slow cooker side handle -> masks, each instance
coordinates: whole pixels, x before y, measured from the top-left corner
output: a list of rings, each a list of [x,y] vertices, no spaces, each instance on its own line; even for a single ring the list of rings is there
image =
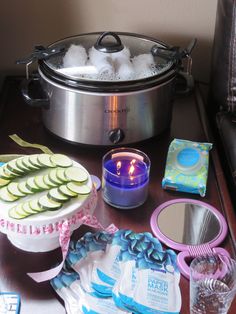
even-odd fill
[[[48,110],[50,102],[48,97],[42,88],[40,83],[39,81],[40,79],[41,78],[36,76],[29,79],[23,79],[22,83],[21,84],[21,92],[24,99],[27,104],[34,107],[42,107]],[[32,96],[34,92],[37,88],[37,94],[40,94],[40,99],[37,95],[34,99]]]
[[[197,38],[193,38],[190,42],[188,46],[184,49],[180,49],[179,47],[159,47],[158,45],[154,45],[151,50],[152,56],[158,56],[169,61],[177,62],[178,67],[177,75],[175,82],[175,96],[188,94],[193,90],[194,86],[194,79],[192,75],[192,61],[191,54],[197,42]],[[185,67],[183,63],[184,58],[186,61]]]

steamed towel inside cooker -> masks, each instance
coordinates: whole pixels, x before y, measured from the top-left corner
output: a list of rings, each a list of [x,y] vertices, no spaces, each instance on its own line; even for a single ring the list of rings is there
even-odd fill
[[[67,51],[64,57],[63,58],[63,68],[56,70],[59,72],[66,75],[77,76],[81,76],[79,75],[84,74],[84,67],[86,64],[88,57],[85,48],[80,45],[76,45],[72,44]]]
[[[133,79],[134,75],[134,69],[130,59],[130,51],[126,46],[124,49],[118,52],[112,54],[112,60],[114,65],[117,78],[121,80],[126,80]]]
[[[97,50],[93,47],[89,50],[89,60],[90,64],[94,65],[96,69],[98,74],[98,78],[103,79],[112,79],[114,75],[114,69],[111,57],[109,53],[104,53]]]
[[[72,44],[67,51],[63,59],[63,64],[64,68],[72,67],[83,66],[86,64],[88,57],[85,48],[80,45],[76,45]]]
[[[133,57],[132,61],[134,69],[135,74],[135,78],[140,78],[152,76],[153,72],[155,68],[155,62],[153,56],[150,54],[140,54],[140,55]]]

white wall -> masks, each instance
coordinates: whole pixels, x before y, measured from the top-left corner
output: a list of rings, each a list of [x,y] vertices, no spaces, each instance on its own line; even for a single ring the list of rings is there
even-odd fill
[[[196,79],[207,82],[209,77],[210,64],[217,0],[96,0],[0,0],[0,39],[1,43],[0,56],[0,81],[4,75],[24,73],[24,66],[15,65],[15,60],[28,55],[36,44],[47,45],[61,38],[86,32],[111,30],[137,33],[155,37],[169,44],[184,47],[195,37],[199,40],[193,52],[193,74]]]

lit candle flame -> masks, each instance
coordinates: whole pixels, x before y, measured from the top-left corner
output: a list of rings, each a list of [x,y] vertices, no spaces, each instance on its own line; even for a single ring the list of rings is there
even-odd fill
[[[134,164],[136,163],[136,159],[133,159],[132,161],[131,159],[129,171],[130,179],[133,180],[133,177],[132,176],[135,170]]]
[[[135,170],[135,168],[134,164],[136,163],[136,159],[132,159],[130,162],[130,166],[128,171],[128,175],[129,175],[131,180],[133,180],[133,177],[132,176]],[[117,175],[120,175],[120,170],[122,166],[122,162],[121,161],[117,161],[116,166],[116,171]]]
[[[116,164],[116,170],[118,175],[120,175],[120,169],[122,164],[121,161],[118,161]]]
[[[129,175],[132,176],[135,169],[135,167],[131,164],[130,168],[129,169]]]
[[[132,165],[136,163],[136,159],[132,159],[130,163]]]

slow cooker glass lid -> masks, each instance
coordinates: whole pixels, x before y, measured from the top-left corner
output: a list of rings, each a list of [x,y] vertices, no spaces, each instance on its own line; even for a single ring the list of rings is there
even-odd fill
[[[63,52],[58,55],[52,56],[43,62],[57,75],[76,81],[108,81],[112,82],[125,81],[134,81],[161,76],[173,67],[174,61],[163,57],[153,55],[152,50],[154,46],[159,47],[164,50],[169,47],[163,43],[151,38],[134,34],[124,33],[107,33],[93,33],[80,35],[66,38],[56,42],[49,46],[51,48],[62,48]]]

